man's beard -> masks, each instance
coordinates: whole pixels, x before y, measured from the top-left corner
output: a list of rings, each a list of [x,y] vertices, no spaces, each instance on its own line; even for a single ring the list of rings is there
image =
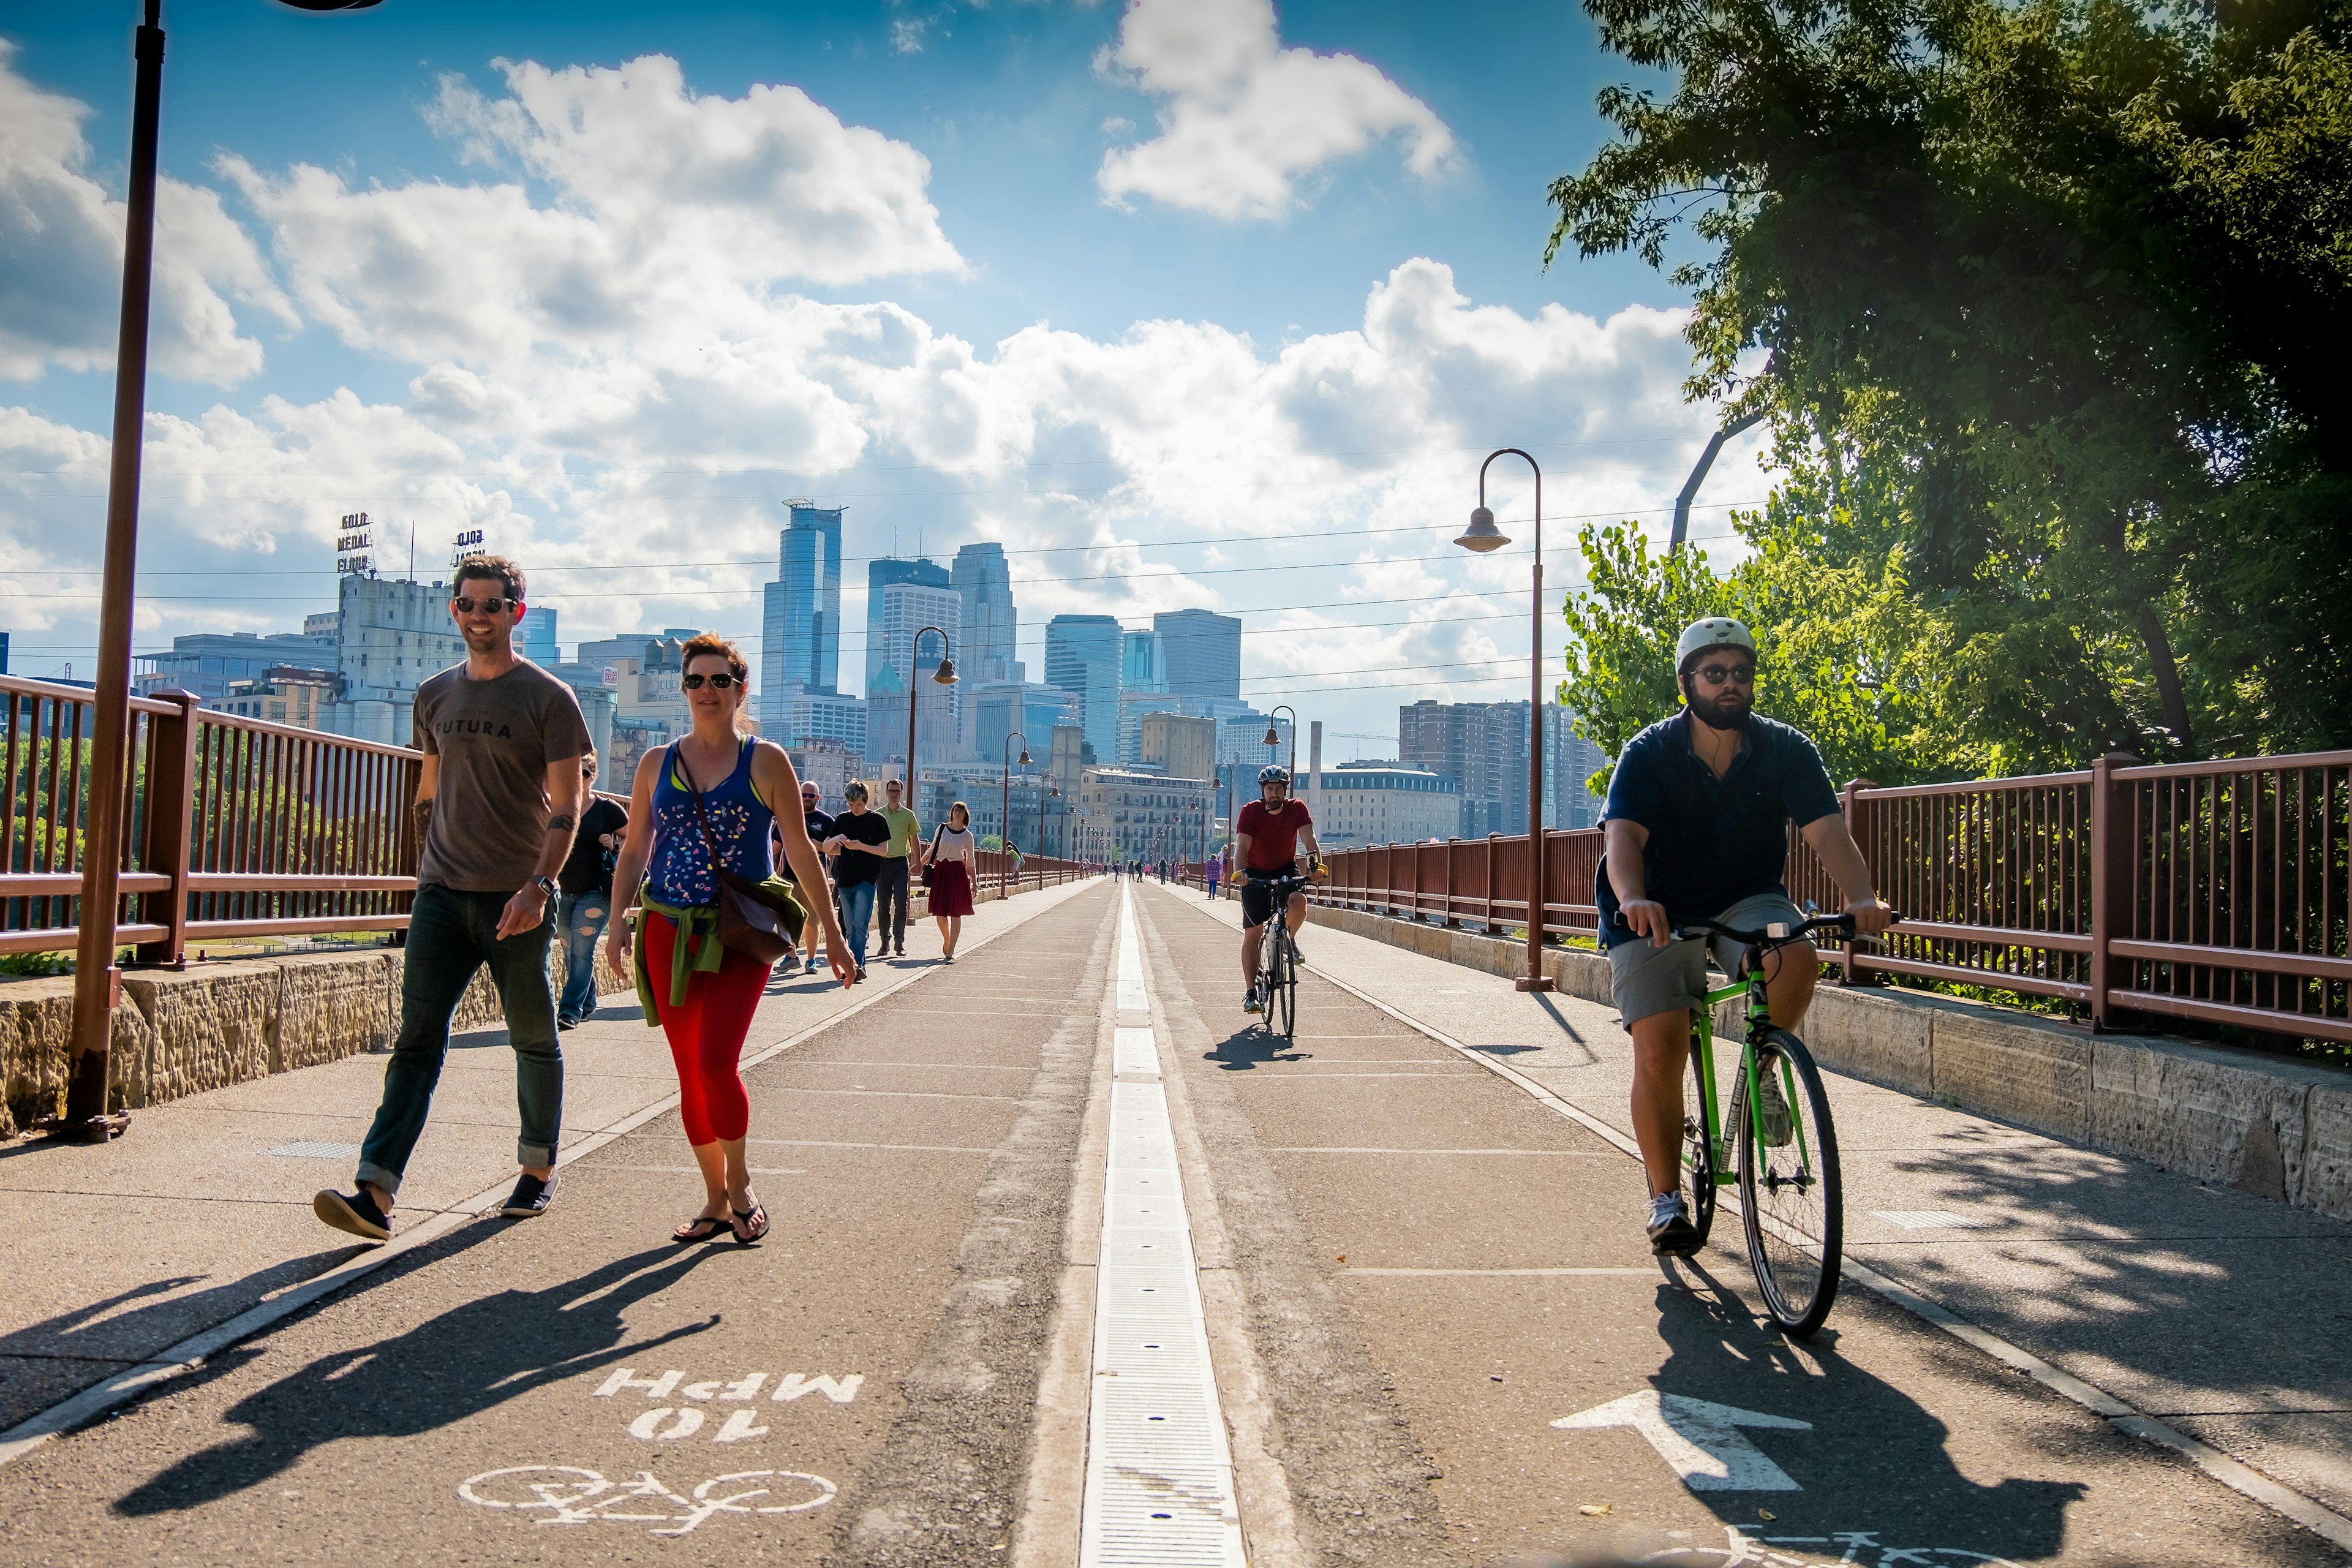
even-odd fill
[[[1752,694],[1735,688],[1727,688],[1720,695],[1711,700],[1694,696],[1690,700],[1691,710],[1700,721],[1719,731],[1744,728],[1752,708]]]

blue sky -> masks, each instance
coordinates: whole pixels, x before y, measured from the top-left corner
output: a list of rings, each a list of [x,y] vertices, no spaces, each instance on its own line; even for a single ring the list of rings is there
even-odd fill
[[[1572,5],[1283,5],[1272,33],[1253,0],[968,5],[494,4],[393,0],[373,12],[314,18],[257,0],[170,3],[163,168],[186,187],[185,277],[163,292],[151,418],[142,647],[185,629],[268,629],[332,594],[327,558],[341,511],[415,520],[425,538],[478,525],[532,563],[572,636],[695,621],[749,635],[782,494],[849,502],[853,556],[998,537],[1015,555],[1026,652],[1055,609],[1110,607],[1127,616],[1195,602],[1249,610],[1248,691],[1307,693],[1341,733],[1392,736],[1397,702],[1524,691],[1524,561],[1448,554],[1486,447],[1528,445],[1547,464],[1547,519],[1626,510],[1656,522],[1708,428],[1709,412],[1679,405],[1678,298],[1659,276],[1623,258],[1542,268],[1547,183],[1599,144],[1594,91],[1629,75]],[[89,635],[66,571],[93,565],[111,375],[112,288],[54,217],[37,234],[0,234],[0,298],[41,301],[15,336],[0,322],[0,442],[16,452],[0,504],[21,673],[51,670]],[[129,81],[128,2],[5,14],[14,168],[0,175],[100,223],[92,189],[119,196]],[[1709,500],[1754,501],[1764,485],[1746,449],[1719,464]],[[224,592],[224,573],[268,558],[270,594]],[[1552,579],[1568,576],[1573,521],[1549,522]]]

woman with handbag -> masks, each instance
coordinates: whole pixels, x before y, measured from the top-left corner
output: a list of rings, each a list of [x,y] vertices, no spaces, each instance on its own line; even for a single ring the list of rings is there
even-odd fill
[[[796,801],[800,785],[782,749],[737,731],[737,718],[746,700],[748,666],[731,642],[705,632],[681,649],[681,682],[694,721],[691,733],[643,757],[635,779],[630,833],[614,870],[615,887],[638,889],[635,973],[647,1023],[665,1029],[680,1079],[682,1118],[707,1193],[699,1214],[671,1234],[679,1242],[707,1241],[724,1232],[748,1246],[767,1234],[770,1216],[751,1190],[744,1153],[750,1107],[739,1068],[741,1048],[776,959],[787,952],[810,917],[818,920],[835,974],[847,984],[854,969],[832,908],[821,898],[808,910],[773,868],[770,832],[780,826],[786,856],[805,887],[824,887],[820,861],[799,813],[789,809],[778,819],[772,803]],[[627,921],[614,921],[606,942],[614,968],[630,964],[632,942]]]
[[[978,845],[970,828],[970,811],[964,802],[957,801],[950,807],[945,823],[938,828],[925,857],[924,879],[930,890],[928,908],[938,921],[943,945],[943,963],[952,963],[961,931],[961,919],[974,910],[971,869]]]

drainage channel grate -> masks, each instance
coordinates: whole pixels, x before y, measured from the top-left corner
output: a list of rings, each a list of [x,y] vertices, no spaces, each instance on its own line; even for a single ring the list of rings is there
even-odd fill
[[[1116,1033],[1097,1289],[1085,1497],[1079,1560],[1081,1567],[1243,1568],[1244,1561],[1227,1437],[1218,1404],[1168,1103],[1150,1029],[1119,1027]],[[1123,897],[1115,1001],[1122,1009],[1148,1007],[1131,904]]]
[[[1991,1222],[1945,1211],[1906,1211],[1876,1210],[1875,1215],[1906,1230],[1962,1229],[1987,1228]]]
[[[360,1155],[361,1148],[359,1144],[312,1141],[297,1141],[266,1151],[268,1154],[281,1158],[324,1160],[354,1160]]]

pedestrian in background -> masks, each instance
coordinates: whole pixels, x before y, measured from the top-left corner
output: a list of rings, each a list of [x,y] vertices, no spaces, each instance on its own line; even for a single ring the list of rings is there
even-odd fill
[[[881,814],[869,809],[869,794],[864,783],[852,780],[845,788],[845,810],[834,819],[834,834],[826,847],[834,858],[834,878],[840,903],[841,918],[855,967],[852,984],[866,979],[865,959],[867,928],[876,900],[877,880],[882,870],[891,833]]]
[[[560,893],[558,928],[565,952],[565,984],[556,1007],[558,1031],[571,1030],[594,1014],[597,1005],[596,950],[611,915],[614,873],[628,818],[619,803],[592,796],[598,763],[593,751],[582,758],[583,795],[589,797],[570,852],[558,877]]]
[[[395,1199],[446,1058],[453,1014],[476,973],[488,963],[498,989],[517,1069],[519,1180],[501,1214],[520,1219],[545,1213],[554,1191],[564,1073],[547,963],[556,880],[573,843],[591,737],[572,689],[513,652],[512,632],[524,613],[522,572],[504,557],[473,554],[454,572],[450,613],[467,650],[466,662],[427,679],[415,691],[412,732],[423,757],[415,802],[420,851],[403,965],[400,1026],[385,1072],[382,1100],[362,1146],[354,1191],[315,1194],[314,1213],[326,1225],[373,1241],[388,1239]]]
[[[974,912],[972,869],[977,851],[977,840],[970,829],[970,811],[961,800],[950,806],[946,823],[935,831],[933,841],[925,854],[925,863],[931,874],[929,907],[938,923],[943,945],[943,963],[952,963],[961,933],[961,918]]]
[[[804,780],[799,785],[805,832],[812,844],[822,846],[834,836],[833,817],[821,809],[821,791],[816,784]],[[836,903],[830,881],[823,876],[821,855],[820,885],[814,889],[802,888],[802,902],[812,910],[817,902]],[[805,946],[803,973],[814,973],[819,965],[819,956],[813,943]],[[779,868],[797,885],[798,876],[786,859]],[[780,848],[782,842],[781,821],[777,828],[777,843]]]
[[[749,667],[733,644],[706,631],[680,649],[681,687],[693,718],[690,734],[643,757],[634,784],[633,816],[651,828],[633,835],[615,870],[622,886],[638,887],[639,934],[633,964],[648,1023],[664,1029],[680,1080],[680,1116],[707,1192],[705,1205],[671,1235],[678,1242],[708,1241],[724,1230],[747,1246],[767,1234],[771,1218],[751,1190],[745,1153],[751,1108],[740,1070],[740,1051],[770,977],[770,963],[722,944],[719,903],[730,892],[721,869],[744,881],[781,889],[772,855],[772,801],[789,802],[799,791],[792,763],[781,747],[738,731]],[[823,875],[816,851],[788,808],[782,821],[783,847],[803,888],[822,888]],[[803,915],[819,922],[835,973],[847,984],[853,975],[850,956],[831,911],[819,896]],[[606,945],[616,966],[631,963],[632,942],[626,921],[614,922]]]
[[[1204,865],[1205,893],[1208,900],[1213,901],[1218,898],[1223,873],[1222,852],[1209,856]]]
[[[886,856],[877,879],[877,944],[879,956],[905,956],[904,942],[910,897],[909,863],[920,834],[917,813],[902,805],[902,786],[898,780],[885,781],[886,804],[879,813],[890,829]]]

